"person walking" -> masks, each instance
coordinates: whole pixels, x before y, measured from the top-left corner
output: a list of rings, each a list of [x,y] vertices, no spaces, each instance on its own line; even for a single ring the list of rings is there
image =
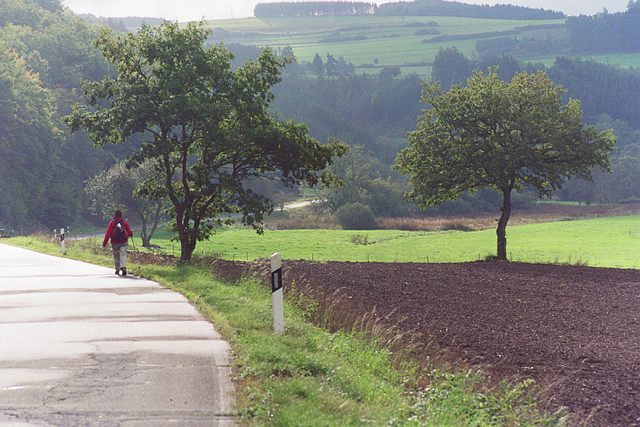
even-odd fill
[[[128,241],[129,237],[133,237],[133,233],[127,221],[123,219],[121,210],[117,210],[115,213],[114,218],[109,222],[103,242],[102,247],[106,248],[108,241],[111,240],[111,242],[115,264],[115,274],[125,276],[127,275],[126,265],[127,261],[127,255]]]

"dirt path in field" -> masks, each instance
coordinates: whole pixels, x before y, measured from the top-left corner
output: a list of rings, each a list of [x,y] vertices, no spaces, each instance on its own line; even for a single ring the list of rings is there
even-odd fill
[[[365,314],[375,309],[379,316],[390,314],[388,322],[411,332],[418,339],[432,341],[469,363],[483,368],[495,379],[508,378],[517,375],[534,378],[552,395],[555,403],[565,406],[582,421],[594,426],[640,426],[640,271],[507,263],[429,264],[341,263],[316,264],[298,261],[285,263],[285,284],[296,282],[298,288],[321,297],[333,295],[339,289],[341,298],[353,313]],[[240,263],[220,263],[217,269],[228,277],[237,276],[243,268]]]

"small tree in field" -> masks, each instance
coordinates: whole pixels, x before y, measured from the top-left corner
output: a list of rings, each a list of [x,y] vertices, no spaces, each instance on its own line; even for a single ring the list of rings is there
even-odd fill
[[[580,102],[572,99],[566,104],[562,104],[563,89],[554,85],[546,73],[518,74],[509,82],[500,81],[494,69],[486,77],[480,72],[475,72],[465,88],[456,86],[443,94],[438,84],[425,84],[422,101],[432,106],[418,121],[417,130],[409,133],[409,146],[400,153],[397,159],[397,169],[410,176],[410,190],[408,196],[418,202],[422,208],[459,197],[464,191],[491,188],[503,194],[502,212],[497,229],[497,259],[506,260],[506,228],[511,212],[511,195],[513,190],[531,186],[542,196],[547,196],[560,187],[568,177],[575,176],[591,179],[591,167],[610,168],[609,155],[616,141],[611,131],[599,131],[592,127],[584,127]]]
[[[118,143],[135,134],[142,134],[146,139],[133,161],[142,162],[148,159],[154,160],[161,180],[145,182],[144,193],[163,192],[172,204],[170,209],[181,246],[181,260],[190,260],[197,242],[209,238],[214,227],[226,215],[239,213],[245,224],[254,225],[260,233],[263,215],[273,209],[272,201],[254,192],[246,185],[254,177],[269,177],[291,187],[304,182],[314,186],[321,178],[317,174],[329,164],[333,156],[344,152],[344,146],[337,144],[322,145],[308,135],[306,127],[293,121],[280,121],[269,114],[268,107],[273,98],[271,89],[280,79],[280,74],[287,61],[265,49],[256,62],[248,62],[234,72],[231,67],[232,54],[220,45],[204,46],[209,34],[203,23],[187,25],[184,29],[173,23],[166,23],[157,28],[143,26],[137,34],[118,37],[107,31],[103,32],[96,42],[106,58],[116,66],[116,77],[83,85],[89,106],[76,105],[66,121],[72,130],[85,129],[96,144]]]
[[[85,189],[92,208],[95,212],[100,214],[106,219],[112,217],[116,209],[125,209],[127,213],[134,215],[141,223],[140,235],[144,247],[150,247],[150,242],[156,230],[164,210],[169,206],[165,194],[151,194],[139,195],[140,191],[148,180],[158,181],[157,168],[152,161],[147,161],[134,168],[127,168],[125,161],[121,161],[87,181]]]

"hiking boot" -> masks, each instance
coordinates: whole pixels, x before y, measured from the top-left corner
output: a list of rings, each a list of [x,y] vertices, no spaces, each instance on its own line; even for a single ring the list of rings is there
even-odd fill
[[[122,274],[122,276],[127,276],[127,273],[126,268],[122,267],[124,268],[121,268]]]
[[[120,270],[115,270],[115,274],[118,275],[120,275]]]

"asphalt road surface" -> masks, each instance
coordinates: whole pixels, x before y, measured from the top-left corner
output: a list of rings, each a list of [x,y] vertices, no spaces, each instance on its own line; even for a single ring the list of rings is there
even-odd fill
[[[179,425],[184,426],[227,426],[235,423],[229,349],[211,324],[203,319],[184,297],[149,281],[129,276],[124,279],[115,275],[114,270],[0,245],[0,425],[131,426]]]

